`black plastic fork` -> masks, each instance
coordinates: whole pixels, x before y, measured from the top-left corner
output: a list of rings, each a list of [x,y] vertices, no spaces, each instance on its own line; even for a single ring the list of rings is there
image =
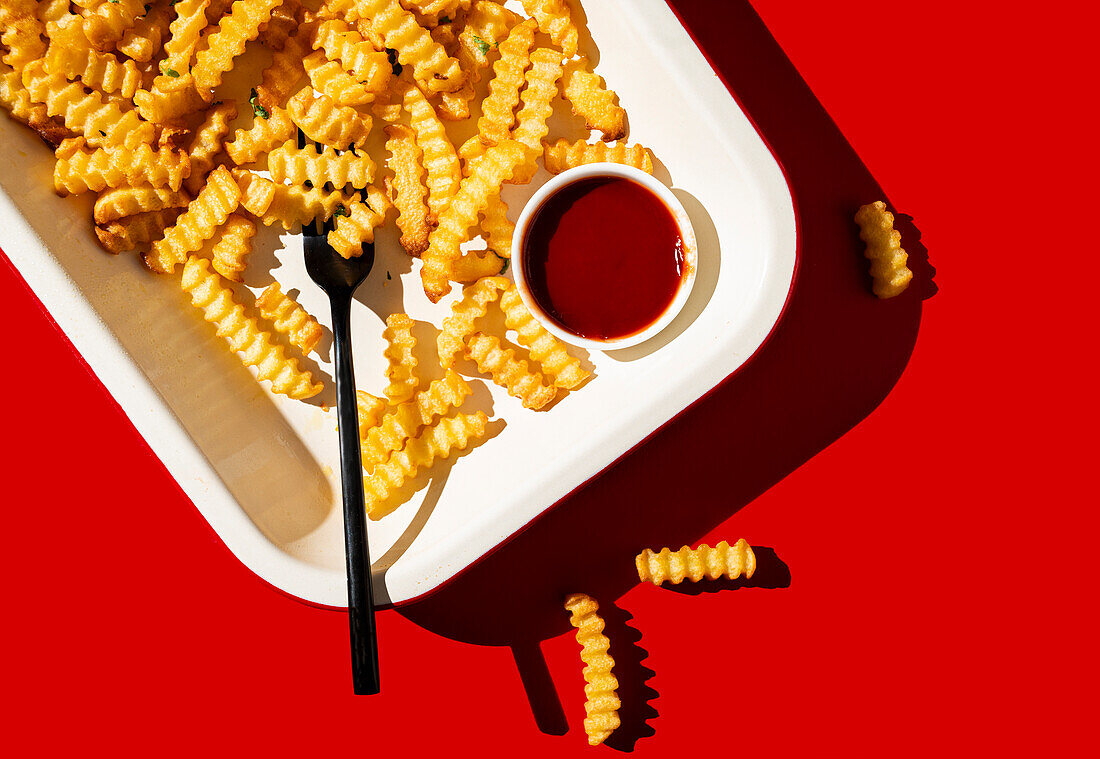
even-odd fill
[[[376,630],[363,489],[363,477],[352,353],[350,316],[353,293],[371,272],[375,258],[373,244],[364,244],[362,256],[345,260],[327,242],[326,234],[335,227],[332,217],[322,225],[319,220],[303,229],[305,267],[310,277],[329,296],[331,308],[340,451],[353,690],[356,695],[377,694],[380,688]],[[305,146],[305,136],[299,130],[298,143],[300,148]]]

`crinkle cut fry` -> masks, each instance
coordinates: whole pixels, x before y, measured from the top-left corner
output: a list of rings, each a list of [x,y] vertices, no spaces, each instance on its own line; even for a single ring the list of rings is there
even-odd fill
[[[462,377],[452,370],[447,370],[445,377],[432,382],[427,389],[416,394],[413,399],[396,406],[384,416],[376,427],[369,429],[363,437],[362,454],[363,466],[369,470],[376,465],[387,460],[395,452],[403,448],[408,440],[418,434],[422,428],[431,424],[435,418],[447,415],[453,409],[459,407],[470,394],[470,387]]]
[[[498,193],[489,198],[481,215],[480,228],[488,248],[497,256],[506,259],[511,257],[511,251],[514,233],[514,225],[507,216],[508,206]]]
[[[404,88],[403,105],[410,116],[410,124],[416,135],[416,142],[423,152],[423,161],[427,174],[426,184],[428,189],[427,205],[433,219],[437,218],[451,202],[460,185],[462,176],[461,169],[456,151],[433,107],[418,87],[411,85]]]
[[[125,185],[105,190],[99,194],[93,208],[93,218],[96,224],[104,224],[137,214],[169,208],[182,208],[187,206],[192,198],[185,190],[174,191],[165,187],[154,187],[143,184],[138,186]]]
[[[28,92],[23,86],[20,75],[17,71],[5,70],[6,66],[0,64],[0,107],[7,111],[12,118],[26,125],[38,134],[45,142],[56,148],[66,139],[74,136],[73,132],[67,128],[58,119],[48,116],[46,105],[32,101]]]
[[[466,340],[466,356],[475,362],[480,372],[490,375],[494,383],[506,389],[510,395],[521,400],[524,407],[534,410],[541,409],[553,400],[556,394],[556,386],[544,384],[541,373],[531,369],[525,360],[517,359],[512,348],[503,348],[497,336],[476,332]]]
[[[124,98],[132,98],[141,82],[141,75],[135,63],[128,59],[121,61],[110,54],[101,53],[93,49],[78,27],[70,27],[74,33],[52,39],[47,50],[47,66],[51,72],[62,74],[69,80],[78,79],[87,87],[109,93],[117,93]]]
[[[419,256],[428,248],[431,226],[427,202],[428,190],[424,182],[425,171],[422,166],[422,151],[416,143],[413,130],[403,125],[394,124],[386,127],[384,131],[387,136],[386,148],[391,155],[387,162],[394,176],[385,178],[394,205],[398,210],[397,224],[401,232],[400,244],[411,256]]]
[[[334,228],[327,236],[327,242],[340,255],[348,259],[362,255],[362,244],[374,242],[374,229],[384,223],[389,204],[385,194],[375,186],[366,188],[364,201],[352,203],[346,207],[347,214],[338,216]]]
[[[285,48],[285,44],[299,26],[302,9],[299,0],[284,0],[273,8],[269,21],[261,25],[259,35],[260,42],[274,52],[280,52]]]
[[[0,57],[3,62],[12,67],[17,73],[21,73],[27,64],[40,58],[46,53],[46,46],[40,37],[45,30],[42,23],[37,17],[37,4],[32,0],[3,0],[0,4],[0,43],[6,50]]]
[[[85,93],[85,88],[78,82],[65,82],[64,78],[47,72],[43,61],[37,60],[28,64],[23,71],[22,80],[31,99],[35,102],[46,104],[47,116],[61,116],[66,127],[84,136],[90,146],[97,147],[108,147],[123,146],[135,150],[140,143],[152,143],[155,135],[153,124],[142,120],[135,111],[122,111],[114,102],[105,102],[98,92]]]
[[[431,235],[429,247],[423,255],[422,278],[426,295],[434,303],[450,291],[451,264],[461,256],[460,245],[468,239],[469,230],[477,223],[478,216],[491,195],[498,191],[502,183],[511,177],[516,169],[524,164],[530,152],[527,147],[513,140],[507,140],[491,148],[478,158],[478,170],[464,178],[454,199],[438,220],[438,226]]]
[[[639,144],[629,145],[623,142],[608,144],[603,143],[589,144],[584,141],[570,142],[564,139],[560,139],[552,144],[543,141],[543,158],[544,166],[550,174],[558,174],[568,169],[587,164],[608,162],[631,166],[651,174],[653,173],[653,160],[649,150]]]
[[[582,368],[578,359],[570,356],[564,344],[551,334],[535,319],[524,305],[517,289],[510,287],[501,296],[500,305],[505,317],[506,328],[517,331],[517,342],[527,350],[531,358],[539,364],[543,372],[554,381],[555,386],[566,389],[574,389],[590,377],[590,373]]]
[[[536,158],[542,147],[541,141],[548,133],[547,120],[552,111],[552,102],[558,92],[558,81],[563,71],[561,54],[548,48],[539,48],[531,54],[532,64],[526,75],[526,85],[521,95],[522,107],[516,116],[516,127],[512,134],[513,138],[528,147],[530,151],[523,165],[518,167],[509,181],[518,184],[526,184],[532,179],[538,168]]]
[[[451,277],[453,281],[465,284],[475,282],[485,277],[496,276],[503,271],[505,259],[499,257],[491,250],[470,250],[463,253],[459,258],[452,262]]]
[[[140,63],[149,62],[162,48],[163,42],[168,38],[171,22],[174,16],[174,7],[169,0],[153,0],[150,9],[143,17],[138,18],[133,26],[127,30],[117,46],[117,50]]]
[[[646,549],[636,556],[635,563],[640,581],[660,585],[667,582],[678,585],[686,578],[696,583],[703,579],[716,580],[723,576],[731,580],[743,576],[750,579],[755,571],[756,559],[751,547],[744,539],[739,539],[732,547],[725,541],[720,542],[713,548],[703,543],[695,549],[685,546],[674,552],[666,547],[657,552]]]
[[[865,256],[871,261],[870,270],[873,281],[873,291],[876,296],[883,299],[894,297],[905,290],[912,278],[912,272],[907,266],[907,254],[900,244],[900,233],[893,228],[894,218],[882,200],[860,207],[854,219],[860,227],[860,237],[866,243]]]
[[[474,334],[477,320],[486,316],[489,306],[501,297],[501,293],[509,290],[512,286],[510,281],[504,277],[494,276],[481,279],[465,289],[462,298],[452,304],[451,314],[443,320],[441,331],[437,338],[437,350],[440,363],[445,369],[453,366],[456,359],[464,352],[466,340]]]
[[[229,15],[222,18],[217,29],[208,39],[209,47],[196,53],[193,74],[196,88],[205,101],[210,102],[213,98],[211,92],[222,83],[223,75],[233,68],[235,58],[243,53],[247,42],[257,38],[260,25],[269,20],[273,9],[282,0],[237,0],[233,4]]]
[[[173,224],[181,212],[181,208],[165,208],[140,213],[95,226],[95,230],[100,246],[110,253],[117,254],[124,251],[137,250],[163,237],[165,230]]]
[[[114,2],[110,0],[97,5],[94,9],[89,8],[82,21],[84,33],[97,49],[104,51],[109,49],[122,39],[126,31],[132,27],[138,18],[144,11],[142,0],[118,0]]]
[[[583,57],[566,62],[562,78],[562,88],[564,96],[570,103],[575,114],[584,118],[589,129],[601,132],[603,142],[610,142],[623,139],[626,135],[626,112],[617,102],[616,94],[605,87],[602,77],[590,71],[588,58]]]
[[[306,73],[303,61],[309,52],[312,35],[317,25],[317,21],[306,21],[298,26],[285,43],[282,50],[274,53],[271,64],[262,71],[261,84],[256,87],[258,103],[269,110],[274,107],[282,107]]]
[[[219,274],[229,280],[239,282],[247,265],[247,259],[252,249],[252,241],[257,231],[255,223],[241,214],[231,213],[217,234],[217,239],[210,251],[210,256],[214,270]]]
[[[234,140],[225,144],[224,148],[231,161],[239,167],[256,161],[262,154],[266,153],[295,136],[295,125],[290,114],[281,108],[273,106],[267,110],[267,119],[260,115],[256,116],[251,127],[247,129],[237,129],[234,135]]]
[[[174,226],[167,230],[163,239],[153,243],[152,250],[144,256],[145,263],[152,270],[161,273],[171,273],[177,264],[186,262],[188,254],[201,249],[205,241],[211,239],[217,227],[225,223],[231,213],[237,208],[242,196],[241,188],[226,168],[220,167],[213,171],[208,182],[179,218]]]
[[[313,350],[322,335],[321,327],[316,319],[287,294],[283,292],[277,282],[273,282],[261,294],[256,303],[262,317],[271,323],[279,333],[287,336],[288,340],[305,354]]]
[[[367,514],[370,519],[377,520],[391,512],[398,506],[391,499],[395,491],[415,476],[420,469],[430,466],[438,459],[448,459],[453,450],[465,450],[472,440],[482,437],[486,432],[487,416],[481,411],[471,414],[459,414],[453,417],[441,418],[436,424],[426,428],[419,436],[410,439],[403,450],[395,452],[389,460],[376,466],[374,471],[364,479],[364,491]]]
[[[568,596],[565,601],[565,609],[570,612],[570,623],[577,630],[576,638],[581,647],[581,660],[585,665],[583,675],[586,682],[585,691],[586,696],[584,728],[590,745],[598,745],[604,742],[621,723],[617,710],[622,706],[616,690],[620,686],[613,673],[614,661],[609,653],[610,641],[604,633],[605,622],[598,614],[599,604],[587,594],[577,593]]]
[[[353,145],[358,148],[365,147],[372,123],[371,117],[359,113],[350,107],[339,106],[323,94],[315,98],[312,88],[305,88],[295,95],[287,103],[287,109],[294,124],[301,129],[311,140],[325,144],[338,150],[344,150]]]
[[[339,106],[360,106],[373,102],[375,95],[367,91],[366,86],[345,72],[338,62],[328,60],[324,50],[317,50],[303,58],[303,65],[313,88],[325,95]]]
[[[323,222],[328,220],[339,207],[346,208],[358,200],[358,193],[350,197],[338,191],[327,191],[319,187],[307,189],[291,185],[277,184],[252,172],[234,169],[234,174],[242,192],[240,204],[267,226],[279,222],[285,230],[293,232],[316,220]]]
[[[358,425],[361,441],[366,440],[369,430],[377,426],[386,407],[386,401],[361,390],[356,390]]]
[[[489,55],[507,36],[512,27],[522,22],[522,17],[494,2],[483,0],[473,4],[467,14],[457,41],[458,45],[456,57],[467,76],[462,88],[450,93],[442,93],[439,105],[439,115],[443,120],[460,121],[470,117],[470,101],[474,98],[476,85],[480,82],[483,70],[489,66]]]
[[[534,32],[536,25],[531,19],[512,28],[508,36],[500,45],[500,58],[492,67],[493,77],[489,82],[489,91],[482,103],[482,115],[477,122],[480,141],[486,145],[494,145],[507,138],[515,122],[515,109],[520,101],[520,90],[524,81],[524,75],[530,64],[530,49],[534,42]]]
[[[77,194],[90,190],[97,191],[127,184],[147,183],[155,187],[168,187],[174,191],[179,190],[184,178],[189,176],[191,165],[186,153],[165,148],[157,151],[144,142],[134,150],[116,146],[91,150],[85,149],[85,141],[82,137],[64,141],[55,152],[54,183],[58,195]]]
[[[385,374],[389,382],[384,392],[389,402],[394,404],[406,402],[415,393],[420,381],[415,370],[418,364],[415,354],[416,340],[412,333],[413,321],[406,313],[396,313],[387,317],[383,336],[387,344],[383,354],[387,361]]]
[[[158,124],[171,125],[200,110],[205,105],[204,101],[195,88],[193,76],[189,72],[177,77],[167,75],[157,76],[153,81],[152,89],[139,89],[134,95],[134,104],[142,118]]]
[[[210,260],[195,256],[189,256],[185,265],[181,282],[181,288],[191,296],[193,305],[203,310],[205,320],[217,326],[217,334],[227,340],[231,349],[236,352],[245,366],[257,368],[257,379],[270,381],[272,390],[294,399],[302,399],[314,396],[323,389],[323,384],[314,382],[310,373],[299,368],[296,359],[286,357],[283,347],[274,344],[271,335],[259,327],[255,320],[245,314],[244,307],[234,300],[232,290],[220,283],[219,276],[210,270]]]
[[[578,31],[571,18],[569,7],[564,0],[522,0],[522,4],[526,13],[537,20],[540,31],[548,35],[555,44],[559,45],[568,59],[576,55],[578,44]]]
[[[169,27],[169,35],[163,45],[165,56],[159,67],[162,73],[170,69],[178,74],[185,74],[190,70],[195,51],[198,46],[201,34],[207,25],[206,10],[211,0],[180,0],[174,4],[175,16]]]
[[[293,142],[287,142],[268,154],[267,165],[273,181],[280,183],[288,182],[292,184],[303,185],[308,182],[315,186],[329,185],[337,189],[348,187],[364,189],[374,180],[376,166],[372,158],[366,153],[347,151],[338,154],[334,149],[326,146],[319,152],[314,144],[308,144],[303,148],[298,148]]]
[[[363,85],[367,92],[378,93],[386,91],[393,76],[393,68],[385,51],[378,51],[345,21],[337,19],[330,19],[320,24],[312,37],[312,46],[314,50],[322,49],[329,60],[336,61],[348,73],[354,75],[355,79]]]
[[[399,62],[404,66],[412,66],[416,81],[432,92],[452,91],[462,86],[464,74],[457,60],[447,56],[444,48],[432,39],[430,33],[419,25],[412,13],[402,8],[398,0],[356,0],[355,7],[360,16],[371,19],[371,26],[377,34],[381,35],[387,48],[396,49]]]
[[[203,122],[196,130],[188,151],[191,165],[190,175],[184,184],[193,195],[198,193],[206,180],[206,176],[213,167],[215,159],[223,151],[224,139],[229,130],[229,122],[236,118],[237,110],[235,103],[230,101],[215,105],[208,110]]]

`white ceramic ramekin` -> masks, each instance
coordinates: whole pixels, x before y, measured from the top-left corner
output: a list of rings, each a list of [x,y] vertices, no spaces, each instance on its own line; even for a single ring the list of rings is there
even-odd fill
[[[607,351],[638,345],[659,333],[676,317],[688,299],[696,278],[698,259],[696,238],[687,212],[671,190],[650,175],[633,167],[610,163],[595,163],[569,169],[554,177],[533,194],[518,218],[513,239],[511,261],[514,280],[525,306],[548,331],[563,341],[590,350]],[[682,239],[684,260],[682,276],[677,292],[662,315],[641,331],[618,338],[604,340],[582,337],[563,328],[543,310],[533,296],[525,279],[523,257],[526,239],[533,218],[546,200],[567,186],[586,178],[621,177],[635,182],[648,189],[661,200],[673,215]],[[614,225],[617,220],[608,218],[608,225]]]

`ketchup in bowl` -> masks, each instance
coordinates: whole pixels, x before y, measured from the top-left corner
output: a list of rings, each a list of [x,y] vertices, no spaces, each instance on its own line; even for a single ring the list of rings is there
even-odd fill
[[[545,200],[532,217],[523,241],[523,276],[530,293],[543,312],[561,328],[581,337],[596,340],[612,340],[637,334],[658,320],[674,301],[685,272],[684,241],[673,213],[653,191],[633,180],[618,176],[599,176],[579,180],[565,186]]]

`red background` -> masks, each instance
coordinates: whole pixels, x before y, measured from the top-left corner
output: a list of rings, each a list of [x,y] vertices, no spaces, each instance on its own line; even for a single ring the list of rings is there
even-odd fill
[[[142,755],[463,753],[584,756],[581,665],[559,599],[568,590],[587,590],[603,601],[622,682],[624,728],[609,749],[654,756],[674,749],[723,747],[732,755],[875,755],[1080,753],[1096,708],[1095,541],[1095,309],[1092,304],[1094,121],[1086,117],[1086,71],[1095,71],[1095,4],[806,3],[681,1],[674,4],[785,164],[799,205],[803,261],[787,315],[770,344],[749,366],[631,456],[445,591],[411,607],[379,613],[384,695],[360,699],[349,695],[345,614],[303,606],[262,584],[224,548],[9,267],[0,265],[0,301],[11,355],[1,403],[8,433],[1,465],[8,538],[3,551],[5,742],[18,755],[85,751],[96,746]],[[677,591],[631,586],[631,555],[643,546],[743,537],[764,548],[758,580]],[[870,298],[850,212],[880,196],[895,208],[917,278],[907,294],[887,303]]]

